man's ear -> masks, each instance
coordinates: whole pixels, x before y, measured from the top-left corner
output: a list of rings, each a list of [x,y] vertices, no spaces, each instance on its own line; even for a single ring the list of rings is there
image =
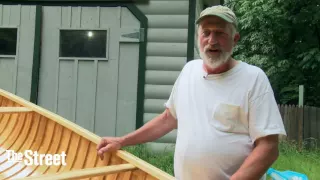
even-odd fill
[[[237,31],[237,33],[235,33],[234,40],[234,45],[238,44],[237,43],[240,39],[240,35]]]

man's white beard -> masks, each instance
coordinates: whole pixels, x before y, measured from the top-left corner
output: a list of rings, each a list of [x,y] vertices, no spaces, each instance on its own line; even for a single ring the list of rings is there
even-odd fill
[[[220,66],[228,61],[231,56],[233,52],[233,47],[230,52],[222,51],[220,51],[220,53],[218,57],[214,56],[209,56],[211,55],[207,54],[204,52],[206,48],[204,46],[204,51],[201,51],[199,48],[200,54],[201,59],[203,59],[205,64],[209,66],[210,68],[214,69]],[[199,45],[198,47],[200,47]]]

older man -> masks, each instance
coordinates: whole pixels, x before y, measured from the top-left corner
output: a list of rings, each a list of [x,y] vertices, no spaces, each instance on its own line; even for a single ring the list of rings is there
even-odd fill
[[[185,180],[192,180],[196,179],[205,180],[251,180],[265,179],[265,172],[278,157],[278,134],[286,135],[282,120],[267,76],[260,68],[232,58],[232,51],[240,37],[237,31],[237,18],[229,8],[221,6],[213,6],[202,11],[199,18],[196,22],[198,26],[198,43],[201,58],[188,62],[184,67],[174,85],[169,99],[165,105],[166,109],[163,113],[152,120],[139,129],[123,137],[104,137],[97,148],[99,155],[107,151],[117,150],[124,146],[133,145],[152,141],[159,138],[172,130],[177,128],[177,136],[174,163],[174,171],[176,179]]]

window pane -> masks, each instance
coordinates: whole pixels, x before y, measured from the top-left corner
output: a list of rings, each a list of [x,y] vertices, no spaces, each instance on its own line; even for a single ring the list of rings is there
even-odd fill
[[[106,56],[106,45],[107,31],[103,30],[61,30],[60,33],[60,57],[92,57],[105,58]]]
[[[0,54],[3,55],[16,55],[16,51],[17,35],[17,29],[15,28],[0,28]]]

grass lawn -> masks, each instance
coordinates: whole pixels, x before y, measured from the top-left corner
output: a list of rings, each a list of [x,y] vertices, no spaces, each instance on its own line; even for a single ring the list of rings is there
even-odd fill
[[[276,162],[274,163],[272,167],[278,170],[282,171],[289,170],[298,172],[307,175],[309,180],[315,180],[319,179],[320,180],[320,172],[319,174],[320,166],[320,149],[318,148],[311,148],[310,150],[302,149],[300,152],[298,147],[295,143],[291,143],[285,142],[286,143],[281,143],[279,148],[280,152],[280,155]]]
[[[288,170],[294,171],[308,175],[309,180],[313,180],[320,179],[320,173],[316,171],[320,169],[320,149],[314,148],[310,150],[303,149],[299,151],[298,147],[295,143],[283,142],[279,146],[280,154],[278,160],[271,166],[277,170],[283,171]],[[160,154],[154,154],[148,151],[144,145],[138,145],[134,146],[126,147],[123,149],[129,152],[144,160],[157,167],[172,175],[173,175],[173,152],[164,152]]]
[[[156,154],[149,151],[147,149],[145,145],[138,145],[134,146],[131,146],[123,148],[123,150],[125,150],[142,159],[160,169],[172,175],[173,175],[173,160],[174,156],[173,152],[169,152],[158,153]]]

